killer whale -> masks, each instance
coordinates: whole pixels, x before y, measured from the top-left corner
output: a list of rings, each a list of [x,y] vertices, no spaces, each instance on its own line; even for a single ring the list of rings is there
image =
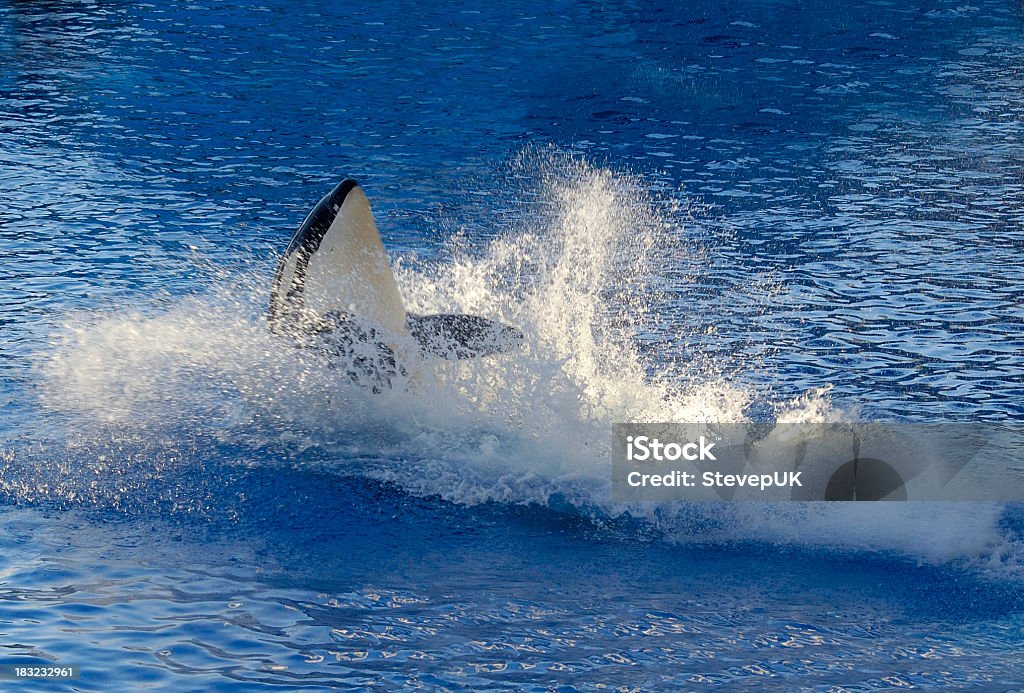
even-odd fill
[[[377,391],[390,385],[394,376],[405,371],[401,356],[406,345],[414,344],[423,356],[445,359],[468,359],[507,352],[520,345],[523,337],[521,330],[480,316],[459,314],[421,315],[407,313],[365,192],[354,179],[345,179],[315,205],[293,236],[277,266],[269,299],[268,320],[272,333],[291,336],[303,346],[315,348],[344,362],[352,379]]]

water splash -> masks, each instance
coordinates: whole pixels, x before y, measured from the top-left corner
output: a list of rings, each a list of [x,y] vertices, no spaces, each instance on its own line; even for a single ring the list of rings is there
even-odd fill
[[[556,152],[531,152],[513,166],[517,203],[501,217],[506,227],[482,248],[458,238],[432,262],[409,256],[395,258],[400,289],[411,313],[464,312],[478,314],[520,327],[527,338],[517,353],[470,361],[409,363],[409,380],[378,396],[352,384],[336,365],[269,332],[263,315],[271,268],[263,262],[242,276],[218,277],[209,292],[115,315],[70,315],[60,343],[41,359],[41,400],[48,410],[67,417],[80,438],[96,440],[115,429],[122,440],[167,440],[171,448],[219,449],[330,467],[338,471],[393,482],[408,492],[458,503],[535,503],[602,518],[637,517],[674,541],[766,541],[838,548],[908,552],[925,561],[971,557],[974,561],[1016,564],[1016,550],[1000,544],[997,507],[946,509],[960,527],[951,542],[947,523],[935,524],[934,513],[919,507],[871,507],[647,504],[627,507],[610,502],[610,426],[617,421],[745,421],[750,405],[766,395],[743,383],[743,369],[765,365],[696,358],[684,363],[645,350],[643,336],[667,309],[670,284],[691,270],[699,271],[706,254],[679,199],[658,197],[638,178],[612,172]],[[831,406],[825,385],[793,400],[768,403],[779,421],[835,421],[848,414]],[[29,494],[8,473],[7,492]],[[137,454],[123,455],[126,464],[146,466]],[[149,466],[152,474],[167,474],[167,462]],[[673,338],[683,345],[693,336],[678,330]],[[133,476],[144,486],[145,473]]]
[[[502,439],[565,439],[564,449],[583,439],[604,438],[609,424],[621,420],[740,420],[754,393],[727,382],[703,362],[669,368],[640,353],[638,336],[644,325],[658,319],[659,282],[700,253],[698,245],[685,243],[687,230],[672,218],[680,203],[651,196],[639,179],[600,169],[562,154],[533,152],[515,165],[542,171],[529,198],[508,221],[506,232],[480,250],[455,243],[443,259],[430,263],[397,258],[398,278],[408,309],[413,312],[465,312],[489,316],[520,327],[526,335],[526,347],[514,354],[472,361],[413,364],[419,376],[378,398],[350,385],[331,364],[268,333],[262,316],[266,285],[263,267],[250,276],[221,278],[209,293],[178,300],[162,310],[149,309],[100,317],[70,315],[61,345],[43,362],[44,400],[50,408],[77,411],[91,420],[120,425],[226,435],[257,423],[307,431],[319,444],[328,442],[332,433],[365,426],[375,419],[443,430],[485,428]],[[564,473],[580,471],[581,459],[565,459],[557,465]]]

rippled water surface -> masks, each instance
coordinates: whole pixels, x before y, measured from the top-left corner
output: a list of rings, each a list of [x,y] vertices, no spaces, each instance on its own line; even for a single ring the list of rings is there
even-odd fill
[[[77,682],[9,685],[44,690],[603,690],[752,690],[1019,689],[1022,681],[1022,508],[997,504],[618,506],[610,501],[606,437],[613,421],[867,418],[1019,424],[1024,416],[1024,9],[1013,1],[816,3],[775,0],[669,3],[352,4],[0,0],[0,629],[5,662],[79,664]],[[527,346],[518,354],[453,366],[374,398],[330,366],[268,334],[263,313],[276,258],[312,204],[344,176],[357,177],[371,199],[410,311],[487,314],[523,328]]]

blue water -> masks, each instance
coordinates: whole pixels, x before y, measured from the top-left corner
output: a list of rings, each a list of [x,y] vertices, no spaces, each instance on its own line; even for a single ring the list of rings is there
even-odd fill
[[[616,505],[610,499],[606,438],[614,421],[770,418],[808,421],[862,418],[1019,424],[1024,416],[1024,129],[1024,9],[1008,1],[827,3],[782,2],[414,4],[264,3],[143,4],[33,0],[0,4],[0,639],[3,662],[79,664],[83,675],[74,683],[6,683],[11,690],[849,690],[921,689],[1020,690],[1024,684],[1024,512],[1019,504]],[[359,179],[370,197],[410,310],[476,312],[521,326],[528,342],[522,353],[442,369],[441,374],[375,398],[268,333],[263,315],[276,258],[311,205],[345,175]]]

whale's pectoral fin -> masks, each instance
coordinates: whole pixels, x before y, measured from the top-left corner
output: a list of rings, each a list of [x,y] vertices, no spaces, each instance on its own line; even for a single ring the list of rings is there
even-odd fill
[[[507,352],[521,344],[523,336],[519,330],[479,316],[448,314],[428,316],[408,315],[366,195],[355,181],[347,178],[324,196],[303,221],[278,264],[269,303],[268,320],[272,332],[294,336],[300,345],[315,349],[348,366],[349,375],[358,382],[370,381],[375,391],[404,371],[398,359],[411,335],[425,354],[448,359],[465,359]]]
[[[478,316],[459,314],[445,314],[422,316],[409,314],[407,318],[408,329],[424,352],[446,359],[466,359],[509,352],[521,345],[524,334],[516,328]]]
[[[279,334],[286,334],[308,326],[316,331],[316,323],[332,312],[346,313],[395,335],[406,336],[406,313],[398,286],[366,196],[355,180],[345,179],[320,200],[300,226],[278,264],[270,297],[268,319],[271,330]]]

